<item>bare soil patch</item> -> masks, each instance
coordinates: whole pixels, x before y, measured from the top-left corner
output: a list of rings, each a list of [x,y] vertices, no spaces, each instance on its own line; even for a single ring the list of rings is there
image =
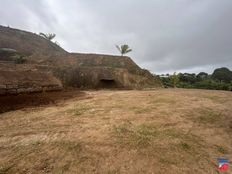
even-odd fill
[[[14,95],[0,96],[0,113],[24,108],[40,106],[56,104],[60,102],[71,98],[78,97],[84,97],[85,95],[85,93],[78,90],[70,90],[68,91],[46,92],[42,93],[22,94]]]

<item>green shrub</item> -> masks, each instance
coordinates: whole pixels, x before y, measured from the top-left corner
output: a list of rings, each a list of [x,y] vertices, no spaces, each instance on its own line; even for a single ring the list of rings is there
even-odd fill
[[[179,73],[178,75],[178,79],[176,82],[176,87],[181,88],[189,88],[204,89],[219,90],[223,90],[232,91],[232,81],[228,81],[229,78],[226,75],[227,80],[222,80],[223,78],[223,73],[219,74],[221,79],[220,80],[215,78],[215,72],[213,77],[213,75],[209,75],[206,73],[202,72],[198,74],[198,75],[186,73]],[[160,76],[160,79],[165,87],[173,87],[173,77],[172,75],[162,76],[164,75]],[[228,70],[227,70],[228,72],[230,71]]]
[[[22,55],[17,54],[17,56],[16,54],[13,58],[16,64],[22,64],[26,62],[26,58]]]

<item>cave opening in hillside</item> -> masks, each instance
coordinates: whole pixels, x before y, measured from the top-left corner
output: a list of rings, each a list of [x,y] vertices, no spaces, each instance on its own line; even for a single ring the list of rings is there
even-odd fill
[[[114,79],[100,79],[99,83],[99,87],[102,88],[117,88],[117,84]]]

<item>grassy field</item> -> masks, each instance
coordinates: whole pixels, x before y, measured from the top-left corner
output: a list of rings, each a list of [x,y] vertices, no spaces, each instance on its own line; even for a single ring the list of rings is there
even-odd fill
[[[75,96],[71,99],[65,100],[58,103],[40,107],[34,107],[7,112],[0,114],[0,174],[7,173],[53,173],[57,174],[66,173],[101,173],[111,174],[124,173],[185,174],[218,174],[216,157],[226,157],[232,160],[232,92],[197,90],[171,89],[159,89],[161,90],[138,91],[134,90],[126,91],[86,91],[86,97],[79,98]],[[231,166],[227,174],[232,173]]]

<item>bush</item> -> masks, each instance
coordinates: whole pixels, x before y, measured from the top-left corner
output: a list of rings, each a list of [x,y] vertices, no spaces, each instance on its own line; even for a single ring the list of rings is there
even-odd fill
[[[14,60],[16,64],[22,64],[26,62],[26,58],[22,55],[18,55],[18,54],[14,56]]]
[[[228,75],[224,75],[221,72],[220,77],[222,79],[217,79],[214,77],[215,75],[216,70],[215,69],[214,76],[209,75],[206,73],[202,72],[197,75],[197,77],[195,74],[183,73],[185,74],[179,73],[178,75],[178,79],[176,82],[176,87],[183,88],[191,88],[204,89],[221,90],[225,90],[232,91],[232,81],[229,81]],[[165,88],[166,87],[173,87],[173,77],[175,77],[175,75],[169,75],[165,76],[161,75],[160,78]],[[224,77],[228,80],[222,80]],[[226,69],[228,73],[229,71],[232,72],[230,70]],[[222,68],[218,70],[223,70],[223,68]],[[229,77],[232,78],[232,76]]]

